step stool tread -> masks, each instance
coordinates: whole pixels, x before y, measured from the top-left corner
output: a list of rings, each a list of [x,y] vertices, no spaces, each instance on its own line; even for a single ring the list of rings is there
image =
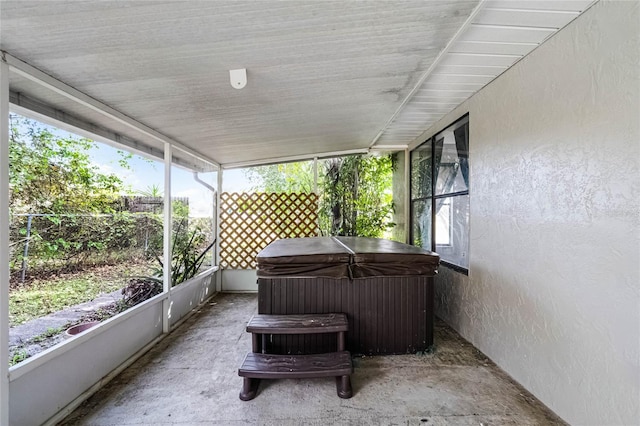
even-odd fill
[[[348,350],[321,354],[301,355],[284,355],[253,353],[248,353],[238,372],[239,376],[252,378],[271,379],[328,377],[350,375],[353,371],[351,356]]]
[[[253,316],[246,327],[246,332],[266,334],[305,334],[326,333],[341,332],[348,331],[348,322],[346,314],[342,313],[330,313],[326,314],[298,314],[276,315],[258,314]]]

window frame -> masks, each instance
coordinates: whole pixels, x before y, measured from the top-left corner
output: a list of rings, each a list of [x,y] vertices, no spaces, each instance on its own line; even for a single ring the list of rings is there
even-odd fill
[[[436,161],[435,148],[436,142],[443,138],[442,133],[450,129],[456,129],[466,124],[469,128],[469,113],[467,113],[446,126],[412,150],[411,155],[415,152],[429,144],[431,149],[431,182],[430,195],[414,198],[414,189],[412,180],[409,190],[410,204],[410,228],[409,226],[411,244],[413,245],[415,241],[414,230],[414,204],[419,201],[431,200],[431,220],[430,239],[431,245],[430,250],[436,253],[436,219],[437,215],[436,208],[436,200],[441,199],[452,198],[460,196],[469,196],[469,184],[466,190],[448,193],[436,194],[436,189],[437,181],[435,171]],[[441,263],[449,268],[466,275],[469,275],[469,267],[459,265],[446,260],[441,259]],[[410,157],[410,164],[412,169],[409,173],[413,174],[413,161]],[[469,232],[469,224],[467,224],[467,232]],[[450,215],[453,217],[453,210]],[[453,243],[448,245],[452,247]],[[439,246],[448,246],[442,244]]]

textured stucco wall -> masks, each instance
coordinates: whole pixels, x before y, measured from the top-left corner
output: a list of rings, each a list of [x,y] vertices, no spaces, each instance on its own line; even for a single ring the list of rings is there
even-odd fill
[[[470,113],[471,210],[470,217],[470,277],[443,268],[437,279],[438,314],[565,420],[576,425],[640,424],[640,271],[640,229],[639,32],[639,2],[600,2],[432,128],[433,134],[466,112]]]

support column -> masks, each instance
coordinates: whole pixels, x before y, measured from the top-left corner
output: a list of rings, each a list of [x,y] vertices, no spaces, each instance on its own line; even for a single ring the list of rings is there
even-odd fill
[[[318,194],[318,159],[316,156],[313,161],[314,184],[314,192],[317,196]]]
[[[9,426],[9,384],[8,361],[9,353],[8,349],[9,337],[9,209],[9,98],[9,68],[2,53],[2,58],[0,58],[0,207],[0,266],[0,426]]]
[[[213,190],[212,199],[213,206],[212,213],[212,229],[214,233],[213,237],[215,242],[212,250],[211,257],[211,266],[218,266],[217,256],[218,258],[217,251],[217,244],[219,235],[218,228],[218,197],[219,191],[212,187],[211,188],[212,192]],[[220,168],[217,169],[220,170]],[[218,275],[218,273],[215,274]]]
[[[163,291],[169,295],[163,302],[163,332],[167,334],[170,330],[171,307],[172,303],[171,298],[171,282],[172,278],[171,274],[172,254],[171,250],[172,246],[172,211],[171,178],[172,156],[172,146],[168,143],[164,143],[164,207],[163,211],[164,215],[163,226]]]
[[[411,191],[411,153],[409,149],[405,149],[404,154],[404,179],[405,185],[404,204],[405,244],[412,244],[411,237],[411,207],[410,203]]]
[[[221,196],[223,184],[223,168],[220,166],[218,169],[217,180],[216,203],[216,207],[214,213],[216,216],[216,254],[215,263],[219,268],[215,275],[216,283],[215,288],[217,292],[222,291],[222,276],[223,272],[220,263],[220,212]]]

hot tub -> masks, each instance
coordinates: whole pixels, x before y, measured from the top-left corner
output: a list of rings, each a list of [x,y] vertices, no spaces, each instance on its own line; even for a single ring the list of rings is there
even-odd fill
[[[342,312],[347,314],[349,325],[347,336],[347,349],[353,354],[374,355],[414,353],[428,349],[433,343],[434,276],[439,264],[439,256],[427,250],[388,240],[358,237],[315,237],[277,240],[266,247],[257,255],[259,293],[258,312],[262,314],[293,314]],[[316,335],[304,336],[274,336],[266,342],[270,353],[313,353],[335,351],[335,336]]]

